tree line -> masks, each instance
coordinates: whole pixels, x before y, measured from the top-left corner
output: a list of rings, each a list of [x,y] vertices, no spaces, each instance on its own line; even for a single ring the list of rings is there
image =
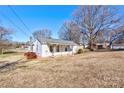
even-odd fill
[[[70,40],[74,41],[74,42],[79,44],[86,45],[87,44],[89,48],[90,49],[92,50],[94,44],[98,42],[105,42],[105,41],[109,42],[109,46],[111,46],[112,42],[120,37],[120,35],[123,35],[124,31],[124,15],[117,12],[120,11],[116,8],[112,6],[108,6],[94,5],[84,5],[82,6],[81,6],[72,13],[72,19],[70,20],[66,20],[63,24],[58,32],[60,40],[61,39],[66,40]],[[33,33],[33,36],[36,37],[42,37],[51,38],[51,31],[47,29],[42,29],[44,30],[39,30]]]
[[[10,36],[12,32],[10,29],[6,29],[5,27],[1,26],[0,27],[0,55],[2,52],[2,50],[7,48],[10,47],[11,44],[9,43],[10,37]]]
[[[11,35],[13,34],[13,30],[9,29],[5,28],[7,27],[1,26],[0,27],[0,53],[1,55],[4,51],[5,50],[13,48],[17,48],[22,47],[20,46],[27,44],[24,42],[16,42],[12,41],[12,39]]]
[[[120,37],[120,35],[124,35],[124,15],[118,13],[118,9],[112,6],[90,5],[84,5],[86,6],[81,6],[73,12],[73,19],[65,22],[62,26],[59,32],[59,36],[61,39],[68,40],[72,40],[77,43],[83,43],[87,42],[90,50],[91,49],[92,51],[93,45],[94,43],[98,42],[102,42],[106,41],[109,42],[109,46],[111,46],[112,42]]]

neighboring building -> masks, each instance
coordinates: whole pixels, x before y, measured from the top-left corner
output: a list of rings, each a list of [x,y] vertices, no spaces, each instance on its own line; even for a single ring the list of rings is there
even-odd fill
[[[114,41],[111,45],[111,49],[124,49],[124,37],[123,37],[121,38],[120,38]]]
[[[77,52],[77,50],[82,46],[80,46],[72,41],[63,40],[57,39],[51,39],[41,38],[43,39],[37,38],[39,39],[34,40],[29,48],[30,51],[35,52],[38,56],[45,57],[51,56],[64,55],[71,55]]]
[[[95,48],[98,49],[107,49],[109,46],[109,42],[98,42],[94,44]]]

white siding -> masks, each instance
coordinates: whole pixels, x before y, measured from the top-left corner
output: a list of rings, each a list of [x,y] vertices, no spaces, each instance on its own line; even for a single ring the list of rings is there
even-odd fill
[[[81,45],[76,45],[78,46],[73,46],[73,52],[74,54],[78,52],[77,51],[80,49],[83,49],[83,46]]]
[[[59,52],[56,52],[56,48],[54,53],[50,52],[49,46],[46,44],[42,44],[37,40],[32,44],[34,44],[33,47],[33,52],[34,52],[39,56],[43,57],[54,56],[61,55],[59,56],[66,55],[70,55],[75,54],[80,47],[81,46],[76,45],[78,46],[70,46],[72,50],[70,51],[65,51],[65,46],[63,46],[61,47]]]
[[[33,52],[34,52],[39,56],[43,55],[42,54],[42,48],[40,42],[36,40],[33,44],[34,44],[33,47]]]
[[[61,55],[61,56],[64,55],[71,55],[77,52],[78,48],[77,50],[78,46],[73,46],[73,47],[72,51],[64,51],[65,49],[64,48],[60,49],[62,51],[58,52],[51,53],[49,49],[49,46],[44,44],[43,46],[42,44],[42,57],[54,56]],[[63,51],[65,52],[60,52]]]
[[[49,50],[49,49],[48,45],[44,44],[43,46],[42,44],[42,57],[52,56],[52,54]]]
[[[111,45],[111,49],[124,49],[124,45]]]

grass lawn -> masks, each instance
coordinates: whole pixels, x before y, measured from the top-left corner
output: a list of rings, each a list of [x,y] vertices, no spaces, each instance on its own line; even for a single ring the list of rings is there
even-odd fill
[[[0,54],[0,87],[124,87],[124,51],[115,51],[111,52],[89,52],[73,56],[67,56],[52,58],[40,58],[33,60],[26,60],[23,56],[23,54],[18,54],[14,53],[10,55],[3,57]]]

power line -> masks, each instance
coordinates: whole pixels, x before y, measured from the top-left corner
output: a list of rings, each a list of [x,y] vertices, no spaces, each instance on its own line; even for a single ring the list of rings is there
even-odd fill
[[[27,38],[28,34],[26,33],[17,25],[7,16],[2,12],[0,14],[2,16],[6,19],[13,25],[22,32],[23,32],[23,33]]]
[[[30,30],[28,26],[26,25],[22,19],[16,12],[12,7],[13,6],[8,5],[8,6],[15,16],[17,17],[27,30],[28,31],[30,32]]]

